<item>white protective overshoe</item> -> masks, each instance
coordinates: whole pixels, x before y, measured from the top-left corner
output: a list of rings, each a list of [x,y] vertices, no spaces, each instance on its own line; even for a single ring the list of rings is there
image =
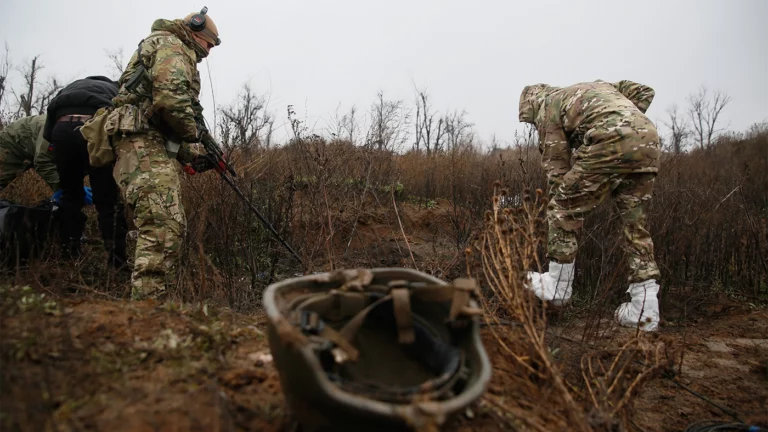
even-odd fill
[[[615,319],[621,326],[633,328],[639,328],[643,331],[650,332],[657,331],[660,319],[658,297],[659,286],[654,279],[650,279],[643,282],[630,284],[628,291],[631,297],[631,301],[620,305],[615,312]]]
[[[550,260],[549,267],[549,271],[545,273],[532,272],[528,272],[528,277],[530,281],[530,288],[539,299],[543,301],[547,301],[558,307],[563,306],[569,303],[572,295],[572,286],[574,275],[574,263],[561,264]]]

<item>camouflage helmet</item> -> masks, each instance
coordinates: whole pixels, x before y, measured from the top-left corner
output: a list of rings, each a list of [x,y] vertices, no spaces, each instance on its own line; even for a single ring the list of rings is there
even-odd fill
[[[539,109],[542,103],[542,96],[546,95],[544,91],[553,88],[546,84],[539,83],[539,84],[525,86],[520,96],[519,107],[519,121],[521,122],[534,124]]]
[[[268,339],[287,405],[293,417],[304,430],[383,430],[422,430],[438,427],[481,396],[491,376],[491,367],[479,334],[481,311],[472,296],[478,292],[474,279],[457,279],[451,284],[412,269],[382,268],[346,270],[299,277],[272,284],[265,291],[263,300],[268,319]]]

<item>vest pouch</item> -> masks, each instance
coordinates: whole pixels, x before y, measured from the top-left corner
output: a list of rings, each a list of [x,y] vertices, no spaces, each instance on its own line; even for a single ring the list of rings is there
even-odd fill
[[[147,130],[147,126],[143,120],[143,115],[138,107],[130,104],[126,104],[112,110],[106,121],[106,130],[109,135],[113,135],[117,133],[128,134],[141,132]]]
[[[87,142],[87,150],[89,157],[89,162],[92,167],[102,167],[110,164],[114,162],[115,156],[111,141],[111,134],[108,130],[108,120],[113,113],[113,108],[101,108],[89,119],[79,129],[81,134]]]

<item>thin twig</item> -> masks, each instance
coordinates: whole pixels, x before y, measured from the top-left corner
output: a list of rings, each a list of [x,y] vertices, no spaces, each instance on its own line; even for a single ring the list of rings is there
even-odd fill
[[[397,207],[394,195],[394,187],[390,191],[393,204],[396,215],[400,228],[403,237],[407,247],[414,267],[417,271],[419,270],[414,258],[408,239],[404,231]]]
[[[739,185],[734,189],[724,198],[709,212],[705,215],[708,217],[710,215],[719,208],[722,203],[724,202],[732,195],[738,190],[742,187]],[[693,221],[689,222],[686,219],[685,223],[686,225],[691,226],[702,217],[703,213],[699,213],[699,214]]]

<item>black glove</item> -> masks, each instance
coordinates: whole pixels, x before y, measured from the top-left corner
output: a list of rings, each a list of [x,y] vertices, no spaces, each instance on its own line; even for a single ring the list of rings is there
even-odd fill
[[[188,174],[193,175],[196,173],[201,173],[217,167],[206,155],[198,155],[191,161],[189,165],[185,167],[185,170]]]

